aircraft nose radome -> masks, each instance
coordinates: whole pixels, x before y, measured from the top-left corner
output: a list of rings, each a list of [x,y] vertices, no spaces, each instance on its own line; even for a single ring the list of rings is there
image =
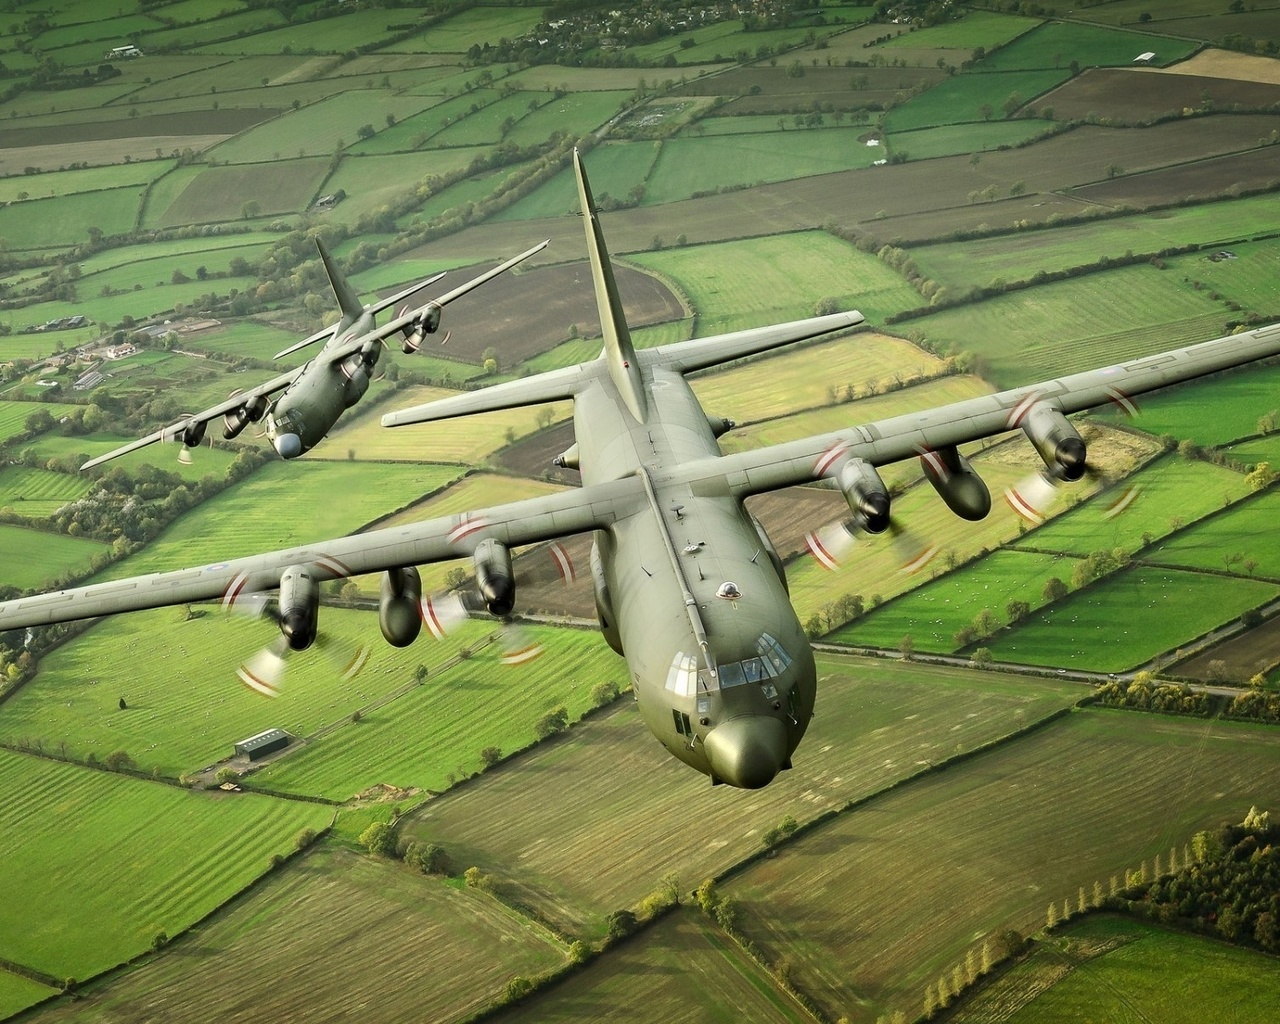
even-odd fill
[[[300,436],[294,433],[284,433],[276,436],[273,443],[278,453],[284,458],[294,458],[301,454],[302,446]]]
[[[775,718],[762,715],[748,715],[727,721],[713,728],[705,737],[705,749],[715,776],[726,783],[745,789],[756,789],[764,787],[776,776],[786,758],[786,733],[782,722]]]

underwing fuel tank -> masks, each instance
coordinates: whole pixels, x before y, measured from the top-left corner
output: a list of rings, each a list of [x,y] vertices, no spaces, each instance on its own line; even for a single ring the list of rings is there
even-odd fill
[[[421,629],[422,619],[420,607],[421,595],[421,580],[417,568],[411,566],[403,568],[389,570],[382,575],[380,587],[379,622],[382,634],[389,644],[396,647],[406,647],[416,639]]]
[[[925,476],[950,509],[961,518],[971,521],[981,520],[989,513],[991,506],[990,493],[980,476],[953,445],[942,448],[924,451],[920,455],[920,462]]]

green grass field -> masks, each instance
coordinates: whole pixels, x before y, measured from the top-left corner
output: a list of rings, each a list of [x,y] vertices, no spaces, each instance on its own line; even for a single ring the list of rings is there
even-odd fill
[[[158,444],[121,457],[120,465],[132,468],[148,464],[176,474],[187,480],[198,480],[209,474],[223,476],[235,457],[232,451],[203,447],[192,454],[191,464],[184,464],[178,460],[179,446]],[[103,454],[134,439],[123,435],[96,434],[72,437],[47,434],[24,446],[23,451],[32,451],[44,458],[75,458],[79,464],[92,457]]]
[[[62,506],[85,495],[94,486],[90,479],[23,466],[13,466],[0,469],[0,508],[9,508],[26,518],[39,519],[46,518]]]
[[[0,202],[11,202],[31,198],[45,198],[146,184],[157,178],[174,166],[174,162],[166,159],[127,164],[53,172],[17,177],[0,178]]]
[[[754,961],[696,910],[687,909],[670,916],[600,960],[523,1006],[489,1017],[497,1023],[525,1020],[532,1011],[540,1021],[559,1022],[605,1019],[623,1007],[629,1020],[651,1023],[694,1018],[705,1021],[751,1020],[773,1024],[808,1024],[809,1017]]]
[[[900,373],[906,380],[938,374],[942,365],[939,359],[900,339],[868,332],[754,360],[744,365],[700,376],[692,384],[700,402],[707,410],[726,409],[739,422],[752,421],[824,405],[831,401],[833,387],[841,396],[846,388],[851,388],[861,396],[870,381],[881,387]]]
[[[17,974],[13,974],[6,970],[0,970],[0,1014],[8,1018],[44,999],[54,994],[56,990]]]
[[[456,467],[393,465],[309,459],[291,463],[269,462],[245,482],[200,505],[174,523],[142,551],[112,568],[111,578],[222,561],[233,557],[347,535],[393,509],[405,506],[460,475]]]
[[[1011,927],[1026,933],[1044,924],[1046,904],[1092,886],[1186,842],[1195,830],[1238,819],[1252,803],[1266,803],[1280,781],[1280,735],[1266,728],[1090,710],[888,794],[813,831],[769,859],[762,860],[724,886],[743,906],[745,931],[771,961],[790,959],[793,982],[831,1018],[844,1014],[860,1024],[892,1010],[919,1013],[925,990],[987,936]]]
[[[1028,118],[1014,121],[995,121],[978,124],[948,125],[891,133],[888,139],[888,152],[912,160],[927,159],[966,153],[974,153],[1011,147],[1035,138],[1049,128],[1049,122]]]
[[[937,48],[974,49],[981,46],[989,50],[1006,44],[1040,24],[1038,19],[999,15],[983,11],[967,11],[962,19],[933,27],[897,35],[879,47],[887,51],[906,49]]]
[[[815,304],[823,298],[835,298],[840,309],[857,309],[874,325],[890,313],[921,304],[924,300],[898,274],[880,260],[824,232],[801,232],[792,234],[628,255],[628,261],[674,279],[697,312],[699,337],[758,325],[764,312],[779,320],[812,317]]]
[[[1083,691],[1054,682],[819,654],[819,710],[795,759],[795,768],[758,793],[726,794],[672,759],[650,735],[626,697],[611,714],[594,717],[558,740],[485,777],[483,785],[464,787],[415,811],[407,830],[441,843],[458,860],[495,873],[519,898],[571,933],[601,935],[606,912],[636,903],[655,888],[662,875],[675,871],[685,891],[759,848],[761,833],[790,813],[802,822],[876,791],[936,761],[1019,728],[1077,700]]]
[[[246,202],[257,202],[257,216],[301,212],[316,194],[327,171],[326,160],[311,159],[242,166],[223,166],[207,168],[198,173],[167,208],[156,213],[155,222],[160,227],[225,220],[235,220],[245,217]]]
[[[319,739],[314,744],[254,775],[255,784],[279,791],[343,800],[381,782],[403,788],[444,791],[451,773],[463,777],[484,769],[479,751],[492,745],[509,754],[535,742],[534,722],[560,705],[567,708],[572,723],[590,708],[590,690],[605,679],[626,680],[626,667],[596,632],[530,626],[520,629],[521,636],[544,644],[544,654],[522,669],[500,664],[497,645],[482,649],[472,658],[429,676],[424,684],[385,708],[362,715],[360,722]],[[425,631],[412,654],[435,663],[441,656],[438,644]],[[467,635],[488,636],[495,624],[479,623]],[[374,640],[378,640],[372,615],[363,616]]]
[[[1215,1020],[1245,1023],[1273,1000],[1280,973],[1274,957],[1207,938],[1161,928],[1133,916],[1093,915],[1061,928],[1030,957],[958,1007],[949,1017],[960,1024],[997,1019],[1015,1024],[1030,1024],[1073,1019],[1146,1019],[1178,1024],[1191,1024],[1211,1015]]]
[[[1180,385],[1137,400],[1140,414],[1131,421],[1132,425],[1155,435],[1169,435],[1179,439],[1189,439],[1200,445],[1221,446],[1235,439],[1257,433],[1259,419],[1280,408],[1280,365],[1256,365]],[[1099,419],[1120,419],[1122,414],[1115,410],[1105,409],[1098,412]]]
[[[998,550],[985,557],[929,583],[873,611],[827,638],[839,642],[897,649],[904,636],[911,635],[916,650],[947,654],[956,649],[954,633],[971,623],[984,608],[990,611],[998,625],[1006,622],[1006,606],[1012,601],[1027,601],[1034,609],[1043,603],[1042,593],[1046,581],[1054,576],[1069,581],[1074,558],[1008,550]]]
[[[993,636],[988,644],[996,660],[1106,672],[1118,672],[1133,669],[1161,653],[1228,622],[1280,593],[1275,583],[1153,567],[1140,567],[1120,572],[1032,615],[1025,623]]]
[[[1206,246],[1229,245],[1243,258],[1214,264],[1200,256],[1172,258],[1170,271],[1204,280],[1207,285],[1227,294],[1233,287],[1242,293],[1240,300],[1262,308],[1253,278],[1274,280],[1275,245],[1256,248],[1236,244],[1241,239],[1280,229],[1280,213],[1271,197],[1261,196],[1159,211],[1043,230],[909,248],[912,256],[925,275],[953,288],[986,287],[997,281],[1026,281],[1042,270],[1047,273],[1095,263],[1103,257],[1114,259],[1133,253],[1152,253],[1171,247],[1198,244]],[[915,154],[912,144],[895,135],[893,146],[903,145]]]
[[[488,895],[406,871],[403,866],[339,848],[323,847],[284,869],[224,914],[216,916],[165,957],[95,986],[76,1003],[41,1013],[41,1021],[107,1022],[143,1004],[163,1006],[178,1019],[195,1024],[214,1024],[240,1014],[247,1001],[275,1020],[295,1016],[300,1006],[324,1004],[336,1010],[358,1000],[383,1015],[447,1022],[466,1020],[501,994],[511,976],[533,976],[563,964],[564,950],[545,931],[528,925]],[[201,970],[191,972],[192,957],[199,959]],[[388,986],[386,972],[392,972],[398,981]]]
[[[37,914],[26,901],[7,901],[0,911],[0,941],[6,958],[60,978],[86,978],[150,948],[152,937],[162,929],[172,936],[201,918],[267,870],[270,855],[290,852],[295,834],[303,827],[320,828],[329,823],[331,808],[252,795],[214,796],[0,750],[0,775],[10,796],[1,812],[0,844],[10,885],[40,902]],[[98,864],[103,870],[84,873],[85,863]]]
[[[0,577],[0,582],[23,589],[47,587],[52,581],[65,572],[85,573],[90,570],[94,556],[110,551],[110,546],[102,542],[33,530],[18,526],[0,525]]]
[[[708,136],[696,139],[681,137],[665,141],[646,184],[646,205],[669,203],[688,198],[696,193],[792,179],[870,166],[884,155],[878,147],[870,147],[859,141],[862,128],[837,130],[791,128],[784,134],[771,132],[754,135]]]
[[[1154,50],[1156,57],[1151,63],[1157,66],[1166,66],[1190,55],[1198,49],[1198,44],[1188,40],[1079,24],[1052,21],[1044,24],[988,56],[979,67],[984,71],[1009,71],[1066,67],[1074,60],[1080,67],[1127,66],[1141,53]]]
[[[1272,489],[1242,503],[1236,508],[1190,527],[1155,547],[1146,557],[1151,561],[1163,564],[1229,571],[1243,575],[1280,576],[1280,554],[1273,545],[1265,542],[1280,510],[1280,492]],[[1247,560],[1256,563],[1252,568],[1244,564]]]
[[[428,636],[411,648],[394,649],[382,641],[374,613],[324,607],[319,614],[324,644],[289,658],[281,695],[273,701],[242,686],[235,675],[239,664],[279,637],[271,621],[225,616],[215,604],[196,608],[196,617],[186,620],[183,607],[113,617],[44,659],[37,677],[6,703],[0,734],[9,743],[41,740],[46,750],[59,750],[64,742],[68,755],[83,759],[93,752],[100,760],[116,749],[126,749],[144,770],[175,777],[231,756],[234,742],[272,727],[279,727],[304,738],[407,686],[419,664],[436,671],[464,645],[477,645],[493,628],[477,622],[438,645]],[[349,683],[340,677],[345,664],[361,644],[369,645],[370,658],[363,672]],[[487,742],[480,742],[464,755],[473,758]],[[476,671],[494,661],[476,656]],[[117,708],[122,695],[128,709]]]
[[[645,184],[661,151],[659,143],[647,142],[612,142],[594,147],[589,157],[592,188],[598,203],[608,196],[620,199],[628,197],[632,189]],[[577,212],[576,186],[571,171],[566,170],[493,217],[496,222],[565,216]]]
[[[1006,116],[1004,105],[1017,99],[1024,103],[1060,84],[1070,76],[1065,68],[1061,70],[1010,71],[986,74],[962,74],[946,80],[889,112],[885,119],[886,130],[891,133],[968,122],[978,122]]]
[[[42,410],[46,411],[56,419],[66,415],[76,407],[70,404],[41,402],[35,403],[22,401],[0,400],[0,440],[7,441],[25,429],[25,422],[34,414]],[[41,343],[46,346],[50,346],[49,335]],[[6,349],[10,339],[6,339]]]
[[[928,315],[909,323],[911,331],[920,331],[940,349],[969,350],[988,361],[991,379],[1003,388],[1035,382],[1220,337],[1231,313],[1207,294],[1148,264],[1102,272],[1042,286],[1031,296],[1020,291]]]
[[[1160,540],[1180,525],[1192,523],[1247,495],[1248,489],[1241,474],[1210,464],[1169,455],[1044,526],[1030,532],[1017,543],[1019,547],[1065,553],[1083,557],[1095,551],[1121,549],[1135,553],[1148,540]],[[1130,485],[1137,485],[1137,496],[1123,513],[1107,518],[1108,509]]]
[[[133,231],[144,189],[142,185],[129,185],[92,192],[80,192],[46,199],[35,198],[10,204],[0,209],[0,236],[6,239],[10,248],[31,248],[35,242],[40,247],[71,245],[88,241],[87,227],[94,226],[109,235]]]

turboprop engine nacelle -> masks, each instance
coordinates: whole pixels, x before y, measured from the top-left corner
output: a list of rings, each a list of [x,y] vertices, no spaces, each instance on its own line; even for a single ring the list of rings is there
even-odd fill
[[[181,439],[185,447],[194,448],[198,446],[205,436],[207,421],[201,420],[190,420],[184,427],[181,434]]]
[[[1078,481],[1086,471],[1087,452],[1086,445],[1078,432],[1058,409],[1042,401],[1037,401],[1024,411],[1018,423],[1044,462],[1051,475],[1060,481]]]
[[[264,396],[257,396],[224,415],[224,437],[228,440],[233,439],[241,433],[249,423],[258,422],[266,413],[268,406],[268,399]]]
[[[306,566],[291,566],[282,573],[279,590],[279,628],[292,650],[305,650],[314,642],[317,632],[319,597],[319,586]]]
[[[364,395],[367,391],[370,383],[368,371],[363,357],[357,355],[348,358],[341,365],[341,369],[346,381],[344,396],[345,407],[349,408],[356,404]]]
[[[873,534],[882,533],[890,523],[890,497],[884,482],[874,468],[862,459],[851,458],[841,466],[836,478],[838,486],[847,502],[859,528]]]
[[[406,647],[416,639],[421,629],[422,621],[420,608],[421,596],[421,580],[418,570],[412,566],[388,570],[382,576],[380,587],[379,622],[382,634],[388,643],[396,647]]]
[[[508,615],[514,606],[515,596],[515,583],[510,552],[506,546],[492,539],[487,539],[480,542],[473,555],[477,586],[489,612],[499,616]]]
[[[980,476],[954,446],[947,446],[939,449],[922,452],[920,456],[921,465],[925,476],[952,511],[961,518],[971,521],[981,520],[989,513],[991,506],[990,493]]]
[[[442,311],[442,307],[434,303],[429,303],[415,320],[404,328],[404,340],[402,344],[402,351],[406,354],[412,354],[418,351],[426,335],[435,333],[439,327]]]

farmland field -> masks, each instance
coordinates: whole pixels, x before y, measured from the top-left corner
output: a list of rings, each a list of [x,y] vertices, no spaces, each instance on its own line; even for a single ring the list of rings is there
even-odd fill
[[[395,508],[403,507],[460,475],[457,467],[392,465],[308,459],[292,463],[277,461],[266,464],[243,483],[196,507],[171,525],[143,551],[113,566],[108,578],[213,563],[248,554],[303,544],[329,537],[345,536]],[[343,501],[333,501],[335,495],[343,495]]]
[[[260,215],[300,212],[314,196],[326,172],[326,161],[317,159],[288,161],[272,164],[211,167],[198,174],[163,212],[157,211],[156,226],[163,226],[242,218],[246,200],[257,201]]]
[[[745,930],[771,963],[784,955],[792,962],[792,983],[815,999],[825,1013],[867,1023],[886,1010],[919,1011],[926,986],[947,975],[982,938],[1010,927],[1026,933],[1044,923],[1045,905],[1125,870],[1187,842],[1195,830],[1240,819],[1251,804],[1265,805],[1280,783],[1280,735],[1273,730],[1230,723],[1194,722],[1121,712],[1087,711],[895,791],[824,825],[751,867],[724,887],[743,905]]]
[[[1152,50],[1157,54],[1153,64],[1165,66],[1194,53],[1199,44],[1184,39],[1055,21],[1045,23],[984,58],[979,67],[985,71],[1005,71],[1063,67],[1074,61],[1081,67],[1128,66],[1141,53]]]
[[[961,20],[907,33],[898,34],[882,46],[887,51],[939,48],[951,48],[971,51],[980,46],[988,50],[1007,45],[1015,39],[1040,24],[1037,18],[999,16],[988,11],[967,11]]]
[[[17,974],[13,974],[6,970],[0,970],[0,1014],[6,1019],[20,1011],[54,994],[56,990]]]
[[[94,484],[87,478],[22,466],[0,468],[0,508],[10,508],[27,519],[44,519],[66,503],[84,496]]]
[[[512,975],[532,976],[563,963],[563,950],[543,931],[523,923],[488,895],[409,872],[400,865],[337,848],[321,848],[283,869],[228,911],[213,918],[176,946],[173,955],[134,969],[90,990],[80,1000],[43,1011],[37,1019],[46,1024],[65,1020],[106,1022],[141,1005],[163,1005],[166,1016],[195,1024],[215,1024],[240,1015],[247,1001],[274,1020],[295,1016],[299,1006],[344,1007],[358,999],[381,1019],[404,1018],[449,1022],[465,1020],[499,995]],[[199,957],[200,971],[191,972],[192,957]],[[388,971],[398,980],[388,986]]]
[[[1229,311],[1207,295],[1147,264],[1102,272],[1038,287],[1033,302],[1018,292],[925,316],[910,322],[911,330],[918,330],[942,350],[968,350],[988,360],[992,379],[1002,388],[1060,376],[1214,338],[1224,334]]]
[[[990,610],[997,625],[1004,623],[1006,605],[1014,600],[1026,601],[1033,609],[1043,602],[1042,591],[1047,580],[1053,577],[1069,580],[1074,559],[1058,555],[999,550],[882,606],[827,638],[839,642],[896,649],[906,634],[912,636],[916,650],[944,653],[956,650],[955,633],[972,622],[976,611]]]
[[[83,574],[89,571],[94,557],[109,552],[110,546],[106,543],[85,538],[77,538],[4,524],[0,528],[0,583],[24,589],[47,587],[63,573]]]
[[[374,614],[327,606],[320,611],[326,643],[289,657],[281,695],[273,701],[241,685],[235,674],[240,663],[271,642],[277,632],[270,621],[223,615],[217,606],[200,606],[189,619],[185,609],[166,609],[111,618],[43,659],[38,677],[6,702],[0,733],[5,742],[41,741],[46,751],[66,749],[68,755],[84,760],[91,752],[100,760],[118,748],[128,751],[143,770],[174,778],[231,756],[234,742],[272,727],[284,728],[296,737],[307,737],[408,686],[419,663],[434,673],[463,646],[479,647],[492,630],[492,623],[470,623],[440,644],[427,637],[412,648],[396,649],[382,642]],[[340,678],[346,662],[361,644],[368,644],[371,658],[353,682]],[[476,657],[475,671],[495,671],[491,651]],[[472,757],[487,743],[481,742],[461,756]],[[122,695],[128,708],[117,708]]]
[[[879,385],[894,379],[895,372],[907,379],[937,375],[943,366],[936,357],[900,339],[873,333],[860,333],[848,338],[805,346],[722,371],[702,375],[694,380],[693,389],[704,409],[721,410],[740,422],[749,422],[830,403],[833,388],[842,393],[848,387],[858,394],[863,394],[869,382]]]
[[[42,199],[37,198],[11,203],[0,209],[0,235],[9,240],[10,246],[17,249],[19,240],[26,240],[25,249],[35,242],[41,247],[71,245],[88,240],[87,227],[95,226],[107,234],[116,234],[130,231],[134,228],[144,190],[142,186],[133,185]]]
[[[755,962],[696,910],[688,909],[671,915],[616,951],[563,981],[527,1005],[488,1017],[493,1022],[524,1021],[533,1013],[540,1022],[607,1020],[622,1007],[628,1020],[648,1024],[687,1020],[712,1021],[746,1020],[768,1024],[808,1024],[810,1018]]]
[[[544,644],[545,652],[527,666],[513,667],[498,663],[500,641],[484,648],[470,658],[430,674],[424,683],[390,705],[363,714],[358,724],[321,737],[304,750],[276,762],[253,776],[254,784],[276,791],[344,800],[375,785],[386,783],[405,789],[444,791],[450,784],[450,776],[464,777],[484,769],[480,751],[494,745],[508,755],[535,742],[535,721],[560,705],[567,709],[569,722],[575,722],[591,707],[590,692],[597,683],[613,679],[625,685],[626,665],[609,649],[597,631],[527,626],[520,628],[522,638]],[[416,645],[416,657],[434,662],[440,656],[436,642],[425,632]],[[476,624],[484,637],[493,632],[496,623]],[[372,616],[364,615],[367,630],[373,628]]]
[[[1246,1021],[1254,1014],[1252,1008],[1267,1005],[1280,982],[1280,966],[1273,957],[1206,937],[1165,929],[1133,916],[1096,915],[1060,928],[1050,942],[950,1014],[956,1024],[970,1024],[995,1019],[1015,1024],[1041,1024],[1059,1020],[1142,1018],[1176,1024],[1195,1024],[1209,1016],[1222,1021]]]
[[[121,457],[120,465],[133,468],[148,464],[176,474],[186,480],[198,480],[207,474],[224,475],[236,455],[228,450],[203,447],[192,454],[192,461],[188,464],[179,461],[176,446],[160,444]],[[117,448],[135,438],[122,435],[101,433],[89,435],[73,436],[44,435],[21,447],[23,451],[31,451],[44,458],[74,459],[79,463]]]
[[[887,151],[900,157],[916,160],[991,150],[1018,145],[1038,136],[1052,125],[1048,122],[1031,118],[1012,121],[998,121],[979,124],[951,125],[890,133]]]
[[[629,699],[515,763],[486,775],[482,786],[465,787],[422,806],[412,817],[409,832],[442,843],[456,859],[493,871],[519,898],[574,934],[600,934],[606,912],[635,903],[653,890],[664,873],[676,871],[685,890],[758,849],[761,833],[789,812],[803,822],[919,771],[923,766],[1020,728],[1074,702],[1083,692],[1056,682],[818,654],[819,708],[793,768],[760,793],[724,794],[668,756],[642,724]]]
[[[33,915],[26,901],[7,901],[0,909],[0,935],[7,958],[60,978],[90,976],[148,949],[157,930],[175,934],[204,916],[267,869],[270,855],[290,852],[295,834],[304,826],[319,830],[332,816],[330,808],[251,795],[214,796],[0,750],[0,776],[8,796],[1,814],[0,844],[10,885],[39,899],[42,913]],[[86,859],[97,864],[146,862],[146,872],[77,872]],[[66,843],[67,830],[75,831],[76,843]],[[64,879],[58,886],[46,884],[50,877]]]
[[[988,644],[996,660],[1117,673],[1135,668],[1158,655],[1231,620],[1275,597],[1280,590],[1274,583],[1154,567],[1139,567],[1119,572],[1033,614],[1026,622],[999,633]],[[1135,614],[1142,617],[1139,627]]]
[[[1103,257],[1117,259],[1129,253],[1154,253],[1166,248],[1191,244],[1223,246],[1280,229],[1280,215],[1273,197],[1263,196],[1157,211],[1038,231],[909,248],[912,256],[925,274],[953,288],[984,287],[999,279],[1009,282],[1031,279],[1038,271],[1052,272],[1094,263]],[[1249,262],[1225,261],[1223,266],[1200,257],[1172,259],[1174,269],[1182,269],[1183,262],[1196,265],[1196,275],[1217,286],[1211,275],[1221,273],[1224,285],[1243,274]],[[1273,264],[1260,254],[1257,263]]]
[[[1259,541],[1270,533],[1280,514],[1280,491],[1271,489],[1252,498],[1233,509],[1196,524],[1161,543],[1147,555],[1148,560],[1167,565],[1232,571],[1238,574],[1280,577],[1280,551],[1273,545]],[[1255,564],[1246,567],[1246,559]]]
[[[1018,547],[1071,554],[1082,558],[1095,551],[1121,548],[1134,553],[1149,540],[1159,541],[1182,524],[1193,523],[1249,493],[1242,474],[1208,463],[1168,455],[1052,522],[1030,532],[1017,542]],[[1137,486],[1137,495],[1123,513],[1107,518],[1110,507],[1130,486]]]
[[[76,407],[61,403],[35,403],[22,401],[0,400],[0,440],[7,441],[24,430],[26,420],[36,413],[42,410],[47,412],[56,419],[66,415]],[[39,343],[48,348],[52,347],[52,338],[47,336]],[[5,339],[7,348],[11,339]]]
[[[1208,378],[1183,384],[1139,399],[1139,415],[1131,421],[1133,425],[1154,435],[1169,435],[1179,439],[1189,439],[1201,445],[1217,446],[1257,433],[1259,419],[1280,407],[1280,365],[1257,365],[1235,371],[1226,371]],[[1120,418],[1119,411],[1099,409],[1098,418]]]
[[[883,155],[879,147],[869,147],[859,140],[860,128],[832,131],[821,129],[792,129],[783,134],[773,132],[756,135],[709,136],[699,139],[678,138],[666,141],[646,183],[645,200],[649,204],[668,203],[688,198],[698,192],[793,179],[797,177],[867,167]]]
[[[988,106],[996,115],[1009,113],[1003,108],[1006,103],[1014,104],[1015,109],[1052,88],[1069,77],[1069,71],[1061,70],[1023,70],[984,74],[964,74],[948,79],[890,112],[885,119],[885,129],[891,133],[937,126],[989,120]]]
[[[797,319],[813,315],[814,305],[823,298],[835,298],[840,309],[859,309],[872,324],[883,320],[886,315],[924,302],[916,291],[883,262],[824,232],[803,232],[795,234],[629,255],[629,261],[673,278],[699,314],[697,335],[704,336],[758,325],[765,310],[779,319]]]

